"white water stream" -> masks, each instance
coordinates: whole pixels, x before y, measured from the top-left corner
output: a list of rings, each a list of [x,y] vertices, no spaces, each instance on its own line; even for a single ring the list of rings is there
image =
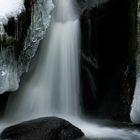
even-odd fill
[[[28,81],[26,80],[22,83],[21,87],[17,93],[10,95],[8,102],[6,113],[11,118],[9,119],[17,120],[33,118],[40,116],[53,115],[57,115],[59,114],[69,116],[69,115],[76,116],[78,112],[79,90],[79,54],[78,56],[80,29],[79,20],[77,16],[74,12],[75,10],[71,4],[71,0],[65,1],[67,0],[60,0],[63,4],[63,8],[60,3],[56,4],[59,6],[55,9],[57,14],[52,15],[55,17],[52,22],[51,26],[46,36],[49,38],[44,40],[41,47],[41,53],[37,59],[37,67],[34,71],[34,73],[31,72],[32,77]]]
[[[35,61],[31,68],[29,73],[25,76],[18,92],[11,94],[8,101],[7,107],[4,118],[1,124],[5,127],[7,125],[39,117],[55,115],[66,119],[73,123],[83,130],[87,137],[94,138],[113,138],[129,140],[140,137],[139,131],[131,131],[129,130],[112,128],[100,126],[94,123],[89,123],[81,119],[80,115],[79,92],[79,59],[80,33],[80,26],[78,14],[73,0],[56,0],[55,4],[56,6],[53,15],[53,19],[49,30],[46,35],[46,37],[42,43],[39,53],[36,57]]]

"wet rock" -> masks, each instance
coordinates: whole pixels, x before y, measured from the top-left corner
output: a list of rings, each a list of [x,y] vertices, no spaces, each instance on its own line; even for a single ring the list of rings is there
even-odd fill
[[[137,4],[136,0],[133,1],[129,0],[127,2],[124,0],[111,0],[107,2],[96,7],[87,8],[81,16],[82,41],[81,56],[81,83],[82,99],[83,111],[92,114],[96,115],[121,121],[130,121],[129,115],[135,87],[135,77],[136,73],[135,66],[135,58],[136,44],[137,40],[136,37],[137,27],[136,16]]]
[[[84,136],[84,133],[78,128],[73,125],[67,121],[56,117],[47,117],[45,118],[41,118],[25,122],[10,127],[5,129],[2,133],[1,135],[1,139],[19,140],[70,140],[78,138]]]

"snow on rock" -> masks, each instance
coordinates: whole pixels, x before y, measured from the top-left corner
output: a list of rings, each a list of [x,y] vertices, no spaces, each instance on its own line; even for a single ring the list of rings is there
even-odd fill
[[[51,18],[51,11],[53,10],[54,6],[53,1],[51,0],[26,0],[25,3],[25,8],[24,7],[24,0],[0,0],[0,94],[2,94],[8,91],[15,91],[18,89],[21,75],[26,71],[28,71],[28,67],[31,60],[34,56],[36,52],[40,42],[44,37],[46,31],[50,24]],[[7,31],[5,25],[10,17],[14,17],[17,21],[14,26],[15,35],[14,36],[10,36]],[[27,26],[27,28],[23,27],[26,30],[23,33],[27,31],[27,33],[25,33],[25,38],[23,35],[22,37],[18,36],[21,32],[22,26],[28,22],[29,20],[29,26]],[[20,20],[25,17],[26,17],[27,15],[27,19],[24,20],[26,21]],[[22,14],[22,9],[23,10],[26,9],[25,13]],[[22,38],[23,43],[19,44]],[[36,3],[31,3],[33,1]],[[18,16],[18,14],[20,14],[22,15]],[[13,28],[13,24],[11,27]],[[13,9],[12,7],[13,4]],[[1,8],[4,7],[3,9]],[[20,50],[15,50],[18,49]]]
[[[32,10],[31,19],[31,24],[27,32],[27,35],[24,42],[24,47],[21,54],[19,58],[19,63],[20,61],[21,66],[19,70],[20,75],[26,71],[27,73],[31,59],[33,58],[36,52],[40,42],[43,39],[47,29],[49,27],[51,19],[51,13],[55,6],[52,0],[36,0],[36,4],[33,7],[34,10]]]
[[[138,34],[137,38],[138,36],[137,42],[138,40],[138,47],[137,54],[136,65],[137,71],[136,80],[136,84],[135,91],[132,104],[130,115],[131,121],[136,124],[140,124],[140,0],[138,2],[138,7],[137,11],[138,17],[137,22],[138,20]]]
[[[24,9],[24,0],[0,0],[0,22],[4,24],[7,24],[9,18],[14,17],[16,18]]]

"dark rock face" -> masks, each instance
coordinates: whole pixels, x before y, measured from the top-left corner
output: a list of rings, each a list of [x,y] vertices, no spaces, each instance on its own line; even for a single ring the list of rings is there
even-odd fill
[[[81,78],[82,82],[81,84],[81,88],[83,99],[83,103],[86,113],[96,111],[97,103],[97,82],[98,64],[98,51],[97,49],[98,45],[96,45],[97,41],[96,42],[97,38],[96,35],[97,25],[94,23],[96,22],[93,15],[95,13],[93,12],[92,14],[92,8],[85,10],[82,16],[81,17],[81,22],[82,36],[81,41],[82,39],[81,59]]]
[[[85,111],[91,114],[95,114],[104,117],[114,119],[121,121],[130,121],[129,114],[130,110],[134,91],[135,83],[135,60],[136,40],[136,36],[137,26],[136,17],[137,1],[135,0],[134,1],[128,0],[127,2],[124,0],[110,0],[110,1],[97,7],[91,8],[86,9],[83,13],[81,17],[82,40],[81,59],[81,80],[82,98],[83,96],[82,102],[84,110]]]
[[[102,3],[104,3],[108,1],[109,0],[77,0],[78,4],[79,3],[81,10],[83,10],[88,7],[91,6],[97,6],[101,4]]]
[[[34,120],[29,121],[18,124],[14,126],[12,126],[4,130],[1,135],[1,139],[19,140],[70,140],[84,136],[84,134],[81,130],[74,126],[72,124],[65,120],[59,118],[53,117],[48,117],[44,118],[41,118]]]

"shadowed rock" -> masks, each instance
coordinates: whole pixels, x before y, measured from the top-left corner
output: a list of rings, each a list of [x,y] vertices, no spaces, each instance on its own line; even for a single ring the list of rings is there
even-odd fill
[[[54,117],[48,117],[44,118],[41,118],[29,121],[24,122],[7,128],[3,131],[1,135],[1,139],[19,140],[70,140],[84,136],[84,133],[78,128],[74,126],[70,123],[67,121],[60,118]]]
[[[81,54],[81,89],[82,103],[82,107],[84,114],[95,115],[99,117],[125,122],[130,122],[130,111],[135,87],[136,75],[135,54],[137,47],[137,0],[128,0],[126,3],[126,0],[110,0],[105,3],[98,6],[85,9],[81,17]]]

